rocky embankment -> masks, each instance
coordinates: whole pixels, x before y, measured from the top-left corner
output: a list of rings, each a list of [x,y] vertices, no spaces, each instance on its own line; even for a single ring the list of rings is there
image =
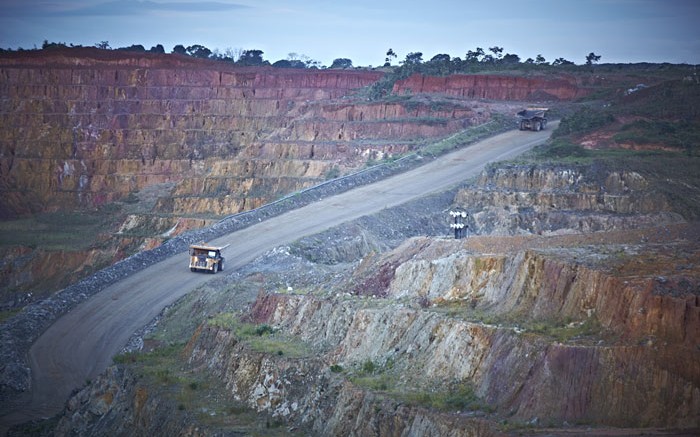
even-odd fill
[[[454,201],[470,214],[468,222],[478,234],[543,234],[577,232],[592,232],[641,227],[683,221],[682,217],[674,211],[666,196],[654,188],[646,178],[636,171],[629,170],[613,171],[586,166],[562,166],[558,168],[541,168],[535,165],[515,165],[493,168],[483,173],[477,183],[460,191]]]
[[[421,435],[486,436],[522,433],[539,434],[635,435],[646,433],[691,435],[700,428],[700,250],[700,229],[677,214],[673,203],[654,191],[657,182],[632,171],[593,171],[591,167],[524,166],[487,169],[479,180],[458,191],[452,200],[437,197],[391,215],[390,210],[275,251],[211,288],[193,293],[168,311],[151,342],[174,342],[173,331],[188,332],[186,346],[176,348],[183,375],[207,375],[221,390],[216,405],[237,405],[258,413],[262,423],[276,423],[287,432],[308,435]],[[186,416],[200,425],[191,435],[210,435],[229,431],[252,432],[235,421],[243,414],[234,408],[216,410],[213,403],[186,404],[143,379],[136,381],[129,372],[145,372],[138,364],[121,364],[71,399],[57,429],[145,432],[157,423],[178,424]],[[446,217],[441,232],[434,226],[439,208],[461,207],[470,211],[472,229],[499,233],[456,240],[447,237]],[[479,219],[478,208],[501,209],[504,197],[516,208],[497,213],[496,225],[486,228]],[[534,212],[544,217],[557,210],[583,220],[551,220],[534,229],[530,224]],[[392,230],[400,218],[409,239],[398,239]],[[332,242],[334,257],[315,257],[315,249],[330,252]],[[160,404],[144,413],[144,392],[150,402]],[[220,418],[218,422],[203,420],[203,410]],[[589,215],[598,228],[596,233],[584,225]],[[200,325],[192,332],[177,327]]]

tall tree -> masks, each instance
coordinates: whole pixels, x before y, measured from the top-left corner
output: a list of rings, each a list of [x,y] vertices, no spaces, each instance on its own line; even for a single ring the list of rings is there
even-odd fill
[[[508,64],[512,65],[520,63],[520,57],[516,54],[505,54],[507,55],[503,56],[502,61],[504,64]]]
[[[405,59],[403,62],[404,65],[416,65],[422,63],[423,60],[422,57],[423,54],[420,52],[410,52],[412,53],[407,54]]]
[[[503,47],[493,46],[495,47],[490,47],[489,49],[493,54],[492,56],[494,60],[500,60],[502,57]]]
[[[601,58],[601,56],[596,54],[592,52],[586,56],[586,65],[593,65],[593,64],[598,62]]]
[[[263,65],[264,61],[262,56],[264,52],[262,50],[254,49],[249,50],[244,50],[241,55],[238,61],[239,64],[249,66],[256,66]]]
[[[451,59],[450,55],[446,54],[437,54],[431,58],[429,62],[432,63],[449,63]]]
[[[481,62],[481,61],[485,54],[483,48],[479,47],[477,47],[474,51],[470,50],[467,53],[465,58],[465,62],[470,63],[476,63]]]
[[[306,68],[306,64],[302,61],[297,59],[287,60],[289,59],[282,59],[284,60],[279,60],[273,63],[272,65],[273,67],[282,68],[297,68],[302,69]]]
[[[427,70],[430,74],[442,75],[446,75],[450,73],[452,69],[451,57],[447,54],[438,54],[434,56],[427,62],[424,64],[428,67]]]
[[[144,46],[140,44],[136,44],[126,47],[117,48],[116,50],[123,51],[146,52],[144,51],[146,51]]]
[[[172,53],[176,54],[187,55],[187,51],[185,47],[181,44],[178,44],[173,47]]]
[[[570,65],[574,65],[574,62],[564,59],[566,58],[560,57],[553,61],[552,65],[557,66]]]
[[[334,69],[348,69],[353,67],[352,62],[350,59],[346,58],[338,58],[334,60],[332,64],[329,68]]]
[[[209,58],[212,54],[211,50],[202,45],[197,44],[193,45],[187,47],[186,51],[190,56],[198,58]]]
[[[385,63],[384,66],[387,67],[391,65],[392,58],[394,61],[397,57],[397,54],[394,52],[392,48],[389,48],[387,52],[386,53]]]
[[[243,49],[239,48],[233,48],[229,47],[224,51],[225,57],[230,58],[235,62],[240,59]]]

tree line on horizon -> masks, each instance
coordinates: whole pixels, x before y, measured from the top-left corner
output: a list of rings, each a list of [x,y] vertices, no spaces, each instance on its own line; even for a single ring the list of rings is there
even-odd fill
[[[504,53],[504,47],[494,46],[486,50],[480,47],[467,51],[463,59],[445,54],[438,54],[425,61],[422,52],[410,52],[400,61],[397,53],[391,48],[387,50],[384,64],[376,68],[386,73],[381,79],[369,87],[369,99],[379,99],[389,94],[395,82],[415,74],[421,74],[429,76],[445,76],[453,74],[501,73],[510,71],[523,73],[538,72],[594,73],[632,68],[636,69],[655,70],[673,68],[674,64],[662,63],[610,64],[597,65],[602,57],[592,52],[585,56],[585,63],[578,64],[561,57],[549,62],[540,53],[534,58],[521,59],[518,54]],[[229,48],[222,52],[217,49],[211,50],[203,45],[197,44],[187,46],[179,44],[173,47],[170,54],[224,62],[241,66],[269,66],[277,68],[314,69],[372,69],[372,66],[353,66],[352,60],[347,58],[337,58],[327,67],[305,55],[296,53],[289,53],[286,59],[282,59],[272,63],[263,57],[264,51],[256,49],[233,49]],[[141,43],[125,47],[111,48],[108,41],[102,41],[92,46],[98,49],[144,53],[166,54],[165,48],[159,43],[147,50]],[[84,46],[44,41],[42,48],[32,50],[48,50],[66,48],[79,48]],[[682,64],[674,66],[684,69],[695,67],[691,65]],[[0,53],[13,50],[0,48]]]
[[[576,66],[574,62],[560,57],[550,63],[541,54],[523,61],[517,54],[503,53],[503,47],[493,46],[487,51],[480,47],[468,51],[463,59],[445,54],[437,54],[427,61],[423,61],[423,52],[409,52],[405,58],[394,65],[398,58],[397,53],[391,48],[387,51],[383,68],[399,68],[434,75],[443,75],[464,72],[472,72],[485,69],[511,69],[515,67],[557,67]],[[336,58],[329,67],[322,66],[321,63],[303,54],[289,53],[288,57],[272,63],[264,59],[262,50],[254,49],[245,50],[229,48],[222,52],[217,49],[212,50],[200,44],[186,46],[179,43],[173,47],[171,54],[175,54],[232,63],[245,66],[269,66],[281,68],[315,68],[344,69],[365,67],[354,67],[351,58]],[[166,54],[164,45],[158,44],[148,49],[140,44],[117,48],[111,48],[108,41],[102,41],[93,45],[97,49]],[[44,40],[41,50],[48,50],[60,48],[78,48],[84,46]],[[585,57],[586,61],[585,65],[590,66],[599,62],[601,56],[591,52]],[[0,51],[13,51],[10,49],[0,49]],[[25,50],[19,47],[18,51]]]

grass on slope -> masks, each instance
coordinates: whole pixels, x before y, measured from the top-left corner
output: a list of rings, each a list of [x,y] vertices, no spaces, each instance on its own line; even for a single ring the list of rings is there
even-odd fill
[[[257,413],[242,402],[235,400],[221,382],[210,376],[205,372],[194,372],[183,367],[183,355],[184,347],[181,343],[159,348],[149,353],[130,353],[119,355],[113,359],[116,363],[127,366],[139,376],[139,383],[147,386],[176,406],[179,413],[194,416],[199,423],[214,430],[243,435],[263,436],[291,435],[284,422]]]
[[[92,246],[98,239],[99,235],[113,226],[113,215],[108,212],[56,212],[52,213],[42,213],[29,218],[6,221],[0,221],[0,246],[26,246],[34,248],[41,248],[48,251],[68,250],[70,251],[86,249]]]

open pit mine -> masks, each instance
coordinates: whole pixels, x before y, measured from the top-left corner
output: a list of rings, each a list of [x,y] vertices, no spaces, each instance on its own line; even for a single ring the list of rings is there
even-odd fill
[[[678,172],[592,159],[550,161],[535,156],[491,165],[459,186],[369,215],[273,249],[240,269],[225,269],[172,304],[132,338],[108,369],[73,392],[58,415],[17,420],[17,410],[32,388],[27,354],[31,345],[51,323],[101,289],[150,263],[148,253],[167,253],[167,242],[207,228],[223,219],[246,211],[248,224],[266,220],[263,206],[297,193],[315,193],[331,180],[363,181],[364,170],[411,154],[430,161],[447,151],[427,152],[434,143],[468,148],[470,132],[487,127],[486,135],[517,128],[514,116],[524,105],[545,103],[556,114],[571,114],[597,91],[628,85],[589,74],[411,76],[395,82],[388,97],[370,100],[366,90],[388,73],[370,70],[306,70],[242,67],[184,56],[85,49],[5,53],[0,55],[0,217],[7,240],[0,247],[0,307],[3,311],[0,378],[2,429],[10,435],[304,435],[331,436],[696,435],[700,432],[700,193],[697,152],[655,159],[686,167]],[[449,210],[465,211],[466,238],[451,237]],[[58,229],[76,230],[80,238],[47,239]],[[700,101],[690,100],[691,122],[698,122]],[[228,263],[235,255],[235,244],[223,251]],[[12,231],[35,238],[24,237],[9,241]],[[617,115],[616,122],[641,118]],[[654,75],[651,86],[667,80]]]

